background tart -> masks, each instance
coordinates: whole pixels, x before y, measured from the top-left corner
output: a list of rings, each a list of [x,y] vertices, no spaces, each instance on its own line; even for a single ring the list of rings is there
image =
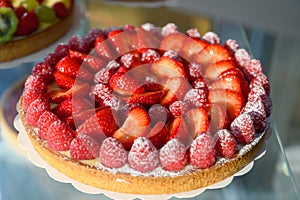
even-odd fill
[[[12,40],[0,45],[0,62],[10,61],[14,59],[22,57],[28,55],[44,48],[51,44],[57,40],[67,32],[71,26],[73,21],[74,1],[75,0],[71,0],[68,10],[68,15],[58,20],[53,24],[44,28],[39,29],[29,35],[24,36],[20,36],[16,38],[14,37]]]
[[[136,194],[160,194],[184,192],[211,185],[233,175],[252,161],[263,145],[269,125],[268,119],[271,113],[270,89],[267,77],[263,74],[261,62],[251,57],[245,49],[240,49],[236,41],[230,39],[221,45],[220,38],[213,32],[207,32],[201,37],[197,29],[188,29],[185,34],[180,33],[175,24],[170,23],[160,29],[151,24],[145,24],[138,28],[129,25],[105,29],[93,28],[84,36],[74,35],[67,44],[59,44],[56,49],[33,67],[32,74],[27,79],[18,105],[20,118],[34,148],[46,162],[64,174],[75,180],[94,187],[112,191]]]

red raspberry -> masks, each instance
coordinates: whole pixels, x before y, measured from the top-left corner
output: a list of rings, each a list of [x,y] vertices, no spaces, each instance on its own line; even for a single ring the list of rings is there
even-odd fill
[[[208,31],[210,32],[206,32],[203,36],[202,38],[206,41],[212,44],[218,44],[220,43],[220,39],[216,33],[214,32]]]
[[[32,89],[25,89],[22,95],[23,99],[23,106],[25,110],[26,111],[29,107],[32,102],[37,99],[40,99],[45,98],[45,94],[38,90]]]
[[[260,61],[255,59],[251,59],[248,65],[243,68],[244,69],[243,71],[247,78],[245,79],[249,80],[253,79],[252,78],[257,76],[257,75],[261,74],[263,69],[262,65]]]
[[[192,29],[188,29],[186,32],[186,33],[189,37],[196,38],[200,38],[201,34],[200,36],[199,30],[195,28],[190,28]]]
[[[249,63],[251,59],[251,57],[248,52],[244,49],[239,49],[235,52],[234,56],[237,62],[241,67],[245,67],[248,66]]]
[[[100,144],[96,142],[93,138],[87,135],[81,134],[80,135],[72,140],[70,144],[70,156],[75,159],[78,160],[90,160],[95,158],[98,157],[99,154]]]
[[[41,139],[43,139],[47,140],[47,136],[49,127],[53,122],[59,120],[59,119],[56,115],[49,111],[45,111],[40,117],[38,123],[38,134]]]
[[[186,147],[177,139],[172,139],[164,146],[161,149],[159,155],[161,166],[164,170],[171,171],[175,171],[180,170],[186,166],[187,160]]]
[[[47,91],[47,85],[45,81],[42,76],[38,75],[30,75],[26,80],[25,82],[24,89],[32,89],[42,91]]]
[[[203,72],[203,68],[202,65],[195,63],[189,63],[191,64],[187,65],[187,70],[189,77],[191,80],[195,80],[200,77],[202,77]]]
[[[131,167],[136,170],[143,173],[149,172],[154,170],[159,164],[159,157],[158,152],[154,146],[151,142],[151,141],[144,137],[138,137],[134,142],[130,151],[129,152],[128,157],[128,161]]]
[[[235,153],[237,150],[237,145],[236,141],[234,137],[229,130],[225,129],[221,129],[216,133],[218,138],[216,146],[218,154],[219,155],[223,157],[231,158]]]
[[[260,74],[259,74],[251,80],[250,85],[249,83],[249,88],[251,89],[257,86],[262,86],[265,90],[267,95],[271,94],[270,93],[270,86],[268,78],[262,73]]]
[[[248,95],[248,101],[253,102],[255,101],[257,97],[260,97],[262,101],[264,107],[265,113],[266,111],[266,116],[269,116],[271,113],[272,106],[272,102],[268,95],[267,95],[265,90],[262,86],[258,85],[253,87],[252,87]]]
[[[43,62],[40,62],[36,64],[35,65],[32,70],[32,74],[34,75],[38,75],[42,76],[42,77],[45,81],[46,83],[50,83],[54,78],[53,76],[54,68],[46,63],[47,62],[41,61]]]
[[[255,129],[254,124],[250,115],[251,114],[245,113],[240,115],[236,118],[234,120],[231,124],[230,129],[233,135],[235,136],[237,143],[250,143],[254,140],[255,134]]]
[[[130,68],[140,65],[139,59],[137,55],[130,53],[126,53],[128,54],[124,54],[123,57],[122,55],[120,61],[125,67],[129,69]]]
[[[208,132],[204,132],[197,136],[195,140],[193,140],[193,141],[190,148],[190,161],[191,165],[195,166],[195,167],[203,169],[208,168],[213,165],[216,161],[217,153],[216,155],[215,143],[210,133]]]
[[[56,55],[55,53],[50,53],[44,58],[44,62],[50,66],[54,68],[56,64],[59,60],[59,59]]]
[[[68,16],[68,10],[65,5],[66,4],[64,4],[61,2],[56,2],[52,7],[52,8],[55,12],[56,16],[59,18],[66,18],[64,17]]]
[[[109,86],[108,84],[99,83],[97,84],[91,88],[90,95],[91,98],[95,100],[96,103],[100,106],[108,105],[112,105],[113,97],[113,91]]]
[[[71,116],[72,114],[76,114],[84,110],[91,108],[91,107],[87,100],[86,100],[82,98],[76,98],[72,97],[74,98],[69,98],[60,103],[58,106],[53,109],[53,112],[61,119]]]
[[[155,104],[151,106],[148,111],[149,116],[151,120],[151,124],[156,124],[158,121],[167,122],[170,117],[170,114],[168,109],[159,104]]]
[[[192,87],[196,89],[204,88],[208,88],[206,82],[202,76],[198,77],[192,84]]]
[[[50,109],[50,103],[46,100],[43,98],[39,99],[37,99],[32,102],[27,110],[26,115],[26,121],[28,125],[37,127],[38,125],[38,121],[40,116],[43,112],[51,110]]]
[[[207,107],[209,104],[208,93],[209,95],[208,89],[204,88],[201,88],[197,89],[190,89],[186,94],[184,98],[184,102],[195,107]]]
[[[115,138],[109,137],[110,138],[106,138],[103,142],[100,151],[100,162],[105,166],[111,168],[119,168],[125,165],[127,161],[128,152],[127,154],[127,152],[120,141]]]
[[[66,57],[70,55],[69,50],[69,45],[63,43],[59,43],[61,44],[58,44],[55,50],[55,54],[58,60],[63,59],[61,58]]]
[[[178,33],[178,26],[177,28],[176,24],[172,23],[170,23],[166,24],[166,25],[162,27],[162,29],[161,33],[163,37],[165,37],[171,34]]]
[[[177,117],[182,115],[188,111],[189,106],[187,105],[188,104],[182,101],[176,101],[172,103],[169,107],[170,112],[173,117]]]
[[[247,102],[241,112],[242,113],[248,113],[251,117],[254,124],[255,130],[257,132],[261,132],[265,129],[266,121],[266,114],[265,110],[261,97],[256,97],[256,98],[252,100]]]
[[[68,44],[70,48],[70,49],[85,53],[86,54],[88,54],[91,50],[91,48],[93,48],[89,42],[86,38],[80,35],[75,35],[71,37],[68,43]]]
[[[65,123],[59,120],[54,122],[49,126],[49,127],[47,135],[48,139],[48,144],[49,148],[55,151],[65,151],[69,150],[71,142],[75,136],[75,134],[73,130]]]
[[[160,54],[156,51],[152,49],[146,49],[148,50],[144,50],[142,53],[141,60],[143,63],[152,63],[159,59],[160,58]]]
[[[224,45],[224,47],[228,49],[231,53],[233,53],[237,51],[239,47],[239,45],[236,40],[230,39],[226,40],[226,41]]]

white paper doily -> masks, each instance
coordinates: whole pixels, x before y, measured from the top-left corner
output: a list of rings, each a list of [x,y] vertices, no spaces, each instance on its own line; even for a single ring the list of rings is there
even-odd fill
[[[73,35],[78,33],[84,26],[85,30],[87,28],[85,27],[86,21],[85,10],[82,2],[76,1],[73,18],[73,22],[72,25],[66,34],[61,37],[56,41],[52,44],[43,49],[29,55],[6,62],[1,62],[0,65],[0,69],[4,69],[13,68],[18,66],[24,63],[34,62],[43,57],[49,53],[54,51],[58,43],[65,42],[69,40]]]
[[[247,173],[252,169],[254,165],[254,161],[262,157],[266,152],[265,143],[262,147],[256,158],[241,170],[232,176],[210,186],[191,191],[173,194],[157,195],[138,195],[122,193],[113,192],[105,190],[100,189],[83,184],[63,174],[51,166],[44,160],[40,156],[35,150],[24,128],[20,119],[19,115],[17,115],[14,121],[14,126],[19,132],[18,137],[18,141],[22,148],[26,150],[29,158],[32,163],[37,166],[45,169],[50,177],[55,180],[59,182],[66,183],[70,183],[78,190],[85,193],[92,194],[103,194],[110,198],[117,199],[128,200],[132,200],[137,198],[145,200],[155,200],[159,199],[161,200],[165,200],[169,199],[173,197],[183,198],[187,198],[194,197],[202,193],[208,189],[216,189],[223,188],[227,186],[232,182],[233,178],[237,176],[241,176]]]

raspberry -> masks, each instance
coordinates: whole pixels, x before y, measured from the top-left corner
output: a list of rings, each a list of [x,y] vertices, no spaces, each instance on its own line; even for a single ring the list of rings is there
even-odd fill
[[[208,91],[208,88],[206,82],[202,76],[199,77],[192,83],[192,87],[196,89],[205,88],[207,88]]]
[[[45,98],[45,94],[40,92],[40,91],[33,89],[25,89],[22,95],[23,99],[23,104],[24,110],[27,110],[32,102],[37,99],[40,99]]]
[[[162,30],[161,33],[163,37],[165,37],[171,34],[177,33],[178,31],[178,27],[173,23],[170,23],[166,24],[163,28],[162,26]]]
[[[267,95],[271,94],[270,93],[270,86],[268,78],[262,73],[259,74],[251,80],[250,85],[249,83],[249,88],[251,89],[257,86],[262,86],[265,90]]]
[[[73,131],[68,125],[63,122],[59,120],[57,121],[55,121],[49,126],[47,135],[48,139],[48,144],[49,148],[55,151],[65,151],[69,150],[71,142],[75,136],[74,132]]]
[[[163,57],[168,57],[174,60],[181,62],[182,60],[180,56],[179,57],[178,53],[172,50],[168,50],[164,52]]]
[[[70,156],[75,159],[78,160],[90,160],[95,158],[98,157],[99,154],[100,144],[95,141],[92,137],[82,134],[80,134],[80,135],[72,140],[70,144]]]
[[[201,34],[200,36],[199,30],[195,28],[190,28],[192,29],[188,29],[186,32],[187,35],[193,38],[200,38]]]
[[[61,2],[56,2],[52,7],[52,8],[55,12],[56,16],[59,18],[66,18],[64,17],[68,16],[68,10],[65,5],[66,4],[64,4]]]
[[[226,40],[226,41],[224,45],[224,47],[228,49],[231,53],[233,53],[237,51],[239,47],[239,45],[236,40],[230,39]]]
[[[244,73],[247,77],[247,80],[251,80],[252,78],[257,76],[257,75],[261,74],[263,69],[262,65],[260,61],[255,59],[251,59],[248,65],[247,66],[246,65],[244,69]]]
[[[169,115],[169,110],[165,107],[161,106],[163,105],[157,104],[152,105],[149,109],[148,112],[149,115],[151,120],[151,124],[156,124],[158,121],[167,122],[170,116]]]
[[[24,85],[24,89],[32,89],[42,91],[44,92],[47,91],[47,85],[45,81],[42,76],[38,75],[30,75],[26,80]]]
[[[55,53],[50,53],[44,58],[44,62],[48,65],[54,68],[56,64],[59,60]]]
[[[46,63],[47,62],[41,61],[43,62],[36,63],[32,70],[32,74],[35,75],[37,75],[42,76],[42,77],[46,83],[50,83],[54,78],[53,76],[54,68]]]
[[[94,46],[95,43],[98,36],[102,36],[104,39],[106,36],[105,31],[99,28],[91,28],[87,33],[85,37],[88,42],[91,45],[89,46]]]
[[[244,67],[248,66],[249,63],[251,59],[251,57],[248,52],[244,49],[239,49],[235,52],[234,56],[237,62],[240,66]]]
[[[204,88],[200,88],[198,89],[190,89],[186,94],[184,98],[184,102],[195,107],[207,107],[209,105],[208,94],[208,90]]]
[[[27,110],[26,115],[26,121],[28,125],[36,127],[38,126],[38,121],[40,116],[43,112],[51,110],[50,109],[50,103],[46,100],[43,98],[39,99],[37,99],[32,102]]]
[[[161,166],[164,170],[171,171],[175,171],[180,170],[186,166],[187,160],[186,147],[177,139],[172,139],[164,146],[161,149],[159,155]]]
[[[209,168],[211,166],[216,162],[216,155],[217,157],[215,146],[215,142],[214,142],[212,137],[209,132],[204,132],[197,136],[193,141],[190,148],[190,164],[194,166],[201,169]]]
[[[119,168],[125,165],[127,161],[127,157],[128,153],[127,152],[120,141],[115,138],[109,137],[110,138],[106,138],[103,142],[100,151],[100,162],[105,166],[111,168]]]
[[[206,41],[212,44],[218,44],[220,43],[220,39],[216,33],[214,32],[206,32],[203,36],[202,38]]]
[[[69,45],[63,43],[59,43],[61,44],[58,44],[55,50],[55,54],[58,60],[62,59],[64,57],[69,56]]]
[[[110,82],[109,81],[112,76],[116,71],[117,70],[111,69],[104,68],[100,69],[95,75],[94,78],[94,82],[97,83],[102,83],[106,84]]]
[[[159,157],[158,152],[154,146],[151,142],[151,141],[144,137],[138,137],[134,142],[130,151],[129,152],[128,157],[128,161],[131,167],[136,170],[144,173],[152,171],[159,165]]]
[[[190,79],[194,80],[200,77],[202,77],[203,72],[203,68],[202,65],[195,63],[190,63],[187,67],[187,71],[190,78]]]
[[[45,111],[40,117],[38,123],[38,134],[41,139],[45,139],[47,140],[48,129],[51,124],[55,121],[59,120],[59,119],[56,115],[49,111]]]
[[[248,101],[242,110],[241,113],[248,113],[251,117],[254,124],[255,130],[255,131],[260,132],[261,132],[264,130],[266,121],[266,114],[265,110],[261,97],[257,97],[254,99],[251,100],[253,101]]]
[[[142,53],[141,60],[143,63],[152,63],[159,59],[160,58],[160,54],[156,51],[152,49],[146,49],[148,50],[144,50]]]
[[[57,116],[61,119],[71,116],[72,114],[76,114],[84,110],[86,110],[90,108],[90,106],[85,99],[77,97],[78,98],[74,98],[74,95],[73,98],[69,98],[60,103],[59,105],[52,110]]]
[[[255,129],[254,124],[250,115],[251,114],[245,113],[240,115],[236,118],[234,120],[231,124],[230,127],[230,129],[232,133],[236,139],[237,143],[250,143],[254,140],[255,134]]]
[[[269,116],[271,113],[272,106],[272,102],[268,95],[267,96],[265,89],[261,86],[259,85],[252,87],[248,95],[248,101],[253,102],[255,102],[256,98],[259,97],[261,98],[264,108],[265,112],[266,112],[266,116]]]
[[[181,101],[176,101],[172,103],[169,107],[170,112],[173,117],[177,117],[182,115],[187,112],[189,107],[185,102]]]
[[[130,53],[126,53],[128,54],[123,54],[125,55],[121,56],[120,62],[127,68],[131,68],[136,66],[139,65],[138,58],[135,54]]]
[[[229,130],[225,129],[221,129],[216,133],[218,138],[216,146],[218,154],[219,155],[223,157],[231,158],[235,153],[237,150],[237,145],[236,141],[234,137]]]
[[[108,84],[99,83],[97,84],[91,88],[90,95],[92,99],[94,99],[97,104],[101,106],[104,105],[111,105],[113,100],[113,91],[109,86]]]
[[[71,49],[88,54],[91,50],[92,47],[90,46],[89,41],[82,36],[80,35],[75,35],[71,37],[68,43],[70,48]]]

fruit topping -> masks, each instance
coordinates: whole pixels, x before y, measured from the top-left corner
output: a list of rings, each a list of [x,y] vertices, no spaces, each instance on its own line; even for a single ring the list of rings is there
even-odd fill
[[[38,18],[34,10],[26,12],[25,12],[19,20],[16,32],[13,34],[16,36],[21,36],[28,35],[32,33],[38,29],[40,23]]]
[[[100,148],[100,144],[95,140],[91,137],[83,134],[76,137],[71,141],[70,146],[70,156],[76,160],[90,160],[95,158],[98,157]]]
[[[42,112],[44,113],[40,115],[38,122],[38,126],[39,130],[38,129],[38,134],[41,139],[43,139],[47,140],[48,138],[48,131],[49,127],[54,121],[58,121],[59,119],[55,114],[49,111]]]
[[[235,137],[237,142],[240,143],[249,143],[253,141],[255,136],[255,130],[254,123],[253,123],[251,115],[247,113],[245,113],[238,116],[238,117],[234,119],[230,126],[230,129],[232,133]]]
[[[18,19],[14,13],[13,9],[12,9],[8,3],[10,1],[1,1],[0,8],[0,45],[5,43],[9,41],[13,36],[15,32],[17,29],[18,23]]]
[[[159,164],[159,153],[151,142],[151,141],[144,137],[138,137],[134,142],[131,149],[128,154],[128,161],[131,167],[136,170],[140,172],[145,173],[153,171]]]
[[[237,149],[237,144],[235,138],[228,129],[221,129],[216,133],[217,139],[218,137],[216,146],[218,155],[221,155],[219,156],[230,158],[236,153]]]
[[[50,105],[49,101],[48,101],[44,98],[39,98],[35,100],[30,104],[30,105],[27,110],[26,115],[26,122],[31,126],[38,127],[38,121],[40,117],[41,114],[45,111],[49,111],[50,109]]]

